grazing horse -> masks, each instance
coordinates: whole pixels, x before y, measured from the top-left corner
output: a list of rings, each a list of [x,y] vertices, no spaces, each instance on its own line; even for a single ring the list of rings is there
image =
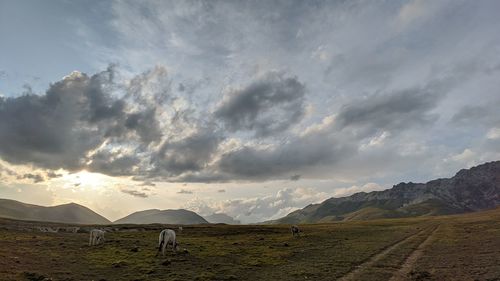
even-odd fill
[[[300,234],[301,230],[297,227],[299,226],[293,225],[292,224],[291,229],[292,236],[300,236]]]
[[[167,247],[167,245],[172,245],[172,249],[175,254],[176,250],[180,247],[176,240],[176,234],[174,230],[168,229],[164,229],[166,230],[162,230],[159,236],[159,242],[158,251],[156,255],[158,255],[161,250],[163,256],[165,255],[165,251]]]
[[[94,229],[90,231],[89,246],[92,246],[104,243],[104,236],[105,232],[101,230],[97,229]]]

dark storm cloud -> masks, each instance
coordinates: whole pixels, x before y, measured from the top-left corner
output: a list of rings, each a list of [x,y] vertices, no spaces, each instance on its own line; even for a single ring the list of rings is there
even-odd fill
[[[41,96],[28,93],[20,97],[0,99],[0,155],[3,159],[16,164],[30,163],[47,168],[63,168],[71,170],[77,169],[83,166],[86,153],[101,143],[105,128],[111,117],[122,113],[117,113],[115,103],[111,103],[101,84],[109,82],[111,69],[90,77],[75,72],[56,83],[51,85],[46,94]]]
[[[210,161],[222,138],[218,133],[207,129],[199,129],[197,132],[185,138],[175,141],[166,141],[152,157],[152,162],[154,169],[151,176],[176,176],[186,172],[200,171],[205,168],[209,161]]]
[[[216,165],[216,171],[225,180],[240,179],[263,180],[274,178],[286,178],[286,174],[293,174],[287,177],[291,180],[299,180],[304,173],[309,177],[313,169],[317,171],[332,169],[340,162],[344,162],[360,153],[360,148],[366,139],[374,137],[381,131],[389,131],[395,134],[412,129],[416,127],[433,123],[439,117],[431,112],[449,89],[449,81],[436,80],[428,83],[426,87],[405,89],[383,94],[377,93],[362,99],[356,99],[343,106],[332,122],[328,122],[301,135],[294,135],[284,142],[261,148],[249,145],[244,145],[232,151],[222,154]]]
[[[304,113],[304,104],[305,86],[295,77],[285,77],[281,74],[275,73],[269,73],[265,76],[242,89],[232,90],[227,93],[215,112],[215,116],[224,123],[226,129],[233,132],[243,130],[254,131],[257,137],[267,136],[287,129],[300,120]]]
[[[160,141],[162,136],[162,129],[157,116],[162,112],[167,102],[171,101],[171,81],[165,68],[158,66],[150,70],[146,71],[132,79],[127,87],[127,94],[126,98],[134,109],[136,110],[128,115],[125,121],[125,127],[130,130],[134,130],[144,143],[148,144],[152,142]]]
[[[115,75],[113,67],[109,67],[107,70],[91,77],[89,83],[82,88],[85,93],[86,101],[88,104],[83,109],[81,117],[90,123],[98,123],[107,120],[114,120],[123,118],[125,114],[124,112],[125,102],[121,100],[117,100],[109,94],[115,84],[113,80]],[[59,93],[64,89],[59,89]],[[73,89],[67,89],[71,91]]]
[[[487,115],[484,113],[488,111],[488,107],[483,105],[478,105],[470,106],[472,105],[467,105],[463,107],[452,117],[452,122],[459,123],[467,123],[477,121],[486,118]]]
[[[294,138],[284,143],[268,148],[257,148],[248,146],[244,146],[234,151],[222,155],[217,165],[218,171],[234,179],[243,179],[262,180],[282,177],[286,174],[310,169],[324,165],[332,165],[349,157],[349,155],[355,152],[356,147],[349,142],[344,142],[337,140],[328,131],[316,132],[307,135]]]
[[[15,164],[25,164],[30,163],[42,168],[76,170],[86,167],[87,163],[92,160],[91,170],[114,175],[123,175],[130,174],[138,160],[132,156],[117,157],[110,154],[107,147],[101,148],[99,153],[89,153],[105,143],[113,145],[131,144],[148,146],[151,142],[158,141],[161,137],[157,115],[158,107],[169,91],[162,83],[166,74],[162,69],[158,68],[136,77],[126,90],[129,94],[120,99],[112,93],[120,87],[114,80],[116,75],[114,67],[110,67],[106,70],[91,76],[76,72],[51,85],[44,95],[37,95],[28,90],[21,97],[0,98],[0,158]]]
[[[99,152],[92,156],[92,161],[88,168],[91,172],[98,172],[114,176],[125,176],[129,175],[134,174],[140,161],[138,158],[132,155],[124,155],[120,153],[112,153],[107,151]]]
[[[154,141],[160,140],[162,135],[159,124],[156,118],[155,109],[151,109],[147,111],[129,114],[125,121],[125,127],[129,129],[135,130],[140,137],[144,143],[150,143]]]
[[[176,98],[171,96],[170,81],[164,68],[157,67],[131,79],[128,84],[117,84],[115,67],[111,67],[104,71],[92,76],[75,72],[50,86],[44,95],[37,95],[28,90],[25,95],[13,98],[0,98],[0,158],[15,164],[33,164],[40,168],[55,169],[62,168],[72,171],[82,169],[114,176],[134,176],[166,178],[179,175],[185,172],[195,172],[203,170],[211,159],[219,144],[223,139],[222,134],[214,129],[202,128],[201,122],[194,117],[194,108],[171,108],[169,115],[164,112],[169,109]],[[165,117],[164,124],[160,123],[159,116]],[[186,131],[193,131],[193,127],[198,128],[192,133],[186,135]]]
[[[500,117],[498,114],[500,106],[500,100],[496,100],[489,103],[490,104],[468,105],[464,106],[457,111],[453,116],[451,120],[452,123],[463,125],[476,125],[480,124],[485,125],[497,125],[500,121]]]
[[[300,135],[293,135],[284,142],[265,146],[258,146],[250,144],[243,144],[228,152],[222,153],[216,162],[204,169],[189,170],[195,173],[186,173],[176,180],[182,181],[205,182],[223,182],[235,180],[266,180],[276,178],[299,180],[304,173],[308,178],[317,171],[332,169],[339,163],[344,162],[360,153],[359,149],[366,139],[376,136],[377,132],[384,130],[390,131],[394,134],[433,122],[438,117],[431,113],[446,92],[446,87],[441,83],[430,82],[428,86],[421,88],[411,88],[384,94],[377,93],[360,100],[354,100],[340,108],[340,112],[332,122],[327,122]]]
[[[397,131],[407,129],[417,125],[422,125],[431,123],[436,120],[437,116],[429,112],[436,107],[438,102],[443,96],[443,92],[436,91],[430,88],[422,88],[408,89],[387,94],[375,94],[359,100],[355,100],[342,107],[336,119],[338,125],[341,129],[351,127],[363,128],[369,131],[368,133],[379,130]]]
[[[0,157],[10,162],[22,164],[31,163],[43,168],[85,169],[113,176],[133,176],[134,180],[146,181],[155,180],[178,182],[223,182],[245,180],[289,179],[293,181],[320,174],[358,153],[362,141],[382,130],[397,132],[435,121],[436,116],[431,112],[447,89],[431,80],[426,87],[408,89],[381,94],[377,93],[362,99],[355,99],[344,105],[330,122],[310,127],[302,133],[289,132],[288,137],[280,142],[272,139],[255,144],[255,138],[278,134],[300,122],[304,114],[305,86],[295,77],[291,78],[276,72],[268,73],[242,89],[229,91],[211,114],[172,94],[170,87],[172,83],[164,68],[158,67],[138,75],[125,84],[118,84],[114,67],[92,76],[75,73],[52,85],[44,96],[29,93],[19,98],[0,98],[0,116],[9,121],[0,123]],[[254,137],[234,137],[241,131],[253,132]],[[174,107],[177,104],[187,103],[185,107]]]

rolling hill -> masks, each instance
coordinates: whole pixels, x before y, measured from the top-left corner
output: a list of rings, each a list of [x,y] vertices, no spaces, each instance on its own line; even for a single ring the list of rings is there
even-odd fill
[[[28,204],[13,200],[5,199],[0,199],[0,217],[22,220],[43,221],[79,224],[109,224],[110,221],[86,207],[73,203],[48,207]]]
[[[280,219],[268,222],[269,223],[308,223],[374,219],[442,215],[463,213],[493,208],[500,205],[500,161],[486,163],[469,169],[460,170],[454,177],[433,180],[426,183],[400,183],[387,190],[367,193],[363,192],[357,193],[347,197],[337,198],[330,198],[319,204],[312,204],[302,209],[295,211]]]
[[[147,210],[135,212],[125,217],[114,222],[116,224],[147,224],[152,223],[175,224],[198,224],[209,223],[205,219],[194,212],[182,209],[174,210],[169,209],[167,210],[149,209],[151,210]]]

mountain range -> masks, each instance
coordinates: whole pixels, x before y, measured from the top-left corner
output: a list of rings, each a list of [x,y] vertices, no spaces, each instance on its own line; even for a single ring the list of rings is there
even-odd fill
[[[433,180],[426,183],[402,183],[395,185],[391,188],[383,191],[363,192],[357,193],[347,197],[337,198],[330,198],[319,204],[312,204],[293,212],[282,218],[266,223],[285,223],[289,224],[308,223],[316,223],[355,220],[364,220],[386,218],[411,217],[464,213],[493,208],[500,205],[500,161],[486,163],[469,169],[460,170],[454,177]]]
[[[460,170],[454,177],[433,180],[426,183],[399,183],[388,190],[356,193],[350,196],[339,198],[330,198],[319,204],[312,204],[293,212],[282,218],[264,223],[296,224],[301,223],[319,223],[339,221],[360,220],[456,214],[494,208],[500,204],[500,161],[486,163],[469,169]],[[34,205],[7,199],[0,199],[0,217],[22,220],[45,221],[78,224],[112,224],[109,220],[86,207],[73,203],[49,207]],[[176,224],[192,224],[215,223],[239,224],[240,222],[225,214],[216,213],[204,218],[194,212],[182,209],[176,210],[164,210],[152,209],[133,213],[113,223],[120,224],[144,224],[153,223]]]
[[[43,221],[78,224],[110,224],[111,222],[107,219],[88,208],[74,203],[48,207],[28,204],[13,200],[5,199],[0,199],[0,217],[20,220]]]
[[[152,223],[175,224],[199,224],[216,223],[239,224],[240,222],[225,214],[221,213],[213,214],[205,218],[192,211],[182,209],[174,210],[163,210],[153,209],[135,212],[116,221],[112,222],[88,208],[78,204],[74,203],[48,207],[30,204],[8,199],[0,199],[0,217],[19,220],[53,222],[79,224],[148,224]]]
[[[114,222],[116,224],[148,224],[153,223],[176,224],[201,224],[209,222],[195,212],[182,209],[174,210],[165,210],[151,209],[147,210],[135,212],[125,217]]]

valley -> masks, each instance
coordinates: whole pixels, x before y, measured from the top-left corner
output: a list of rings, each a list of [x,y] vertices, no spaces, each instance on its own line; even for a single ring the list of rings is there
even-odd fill
[[[301,237],[292,237],[288,225],[185,225],[182,232],[178,232],[178,241],[182,250],[176,253],[168,250],[165,257],[156,257],[158,235],[161,229],[169,227],[177,230],[177,225],[112,225],[111,231],[106,234],[106,241],[102,246],[88,247],[88,233],[44,233],[26,230],[30,224],[40,224],[40,222],[26,222],[4,219],[0,219],[0,280],[280,280],[498,280],[500,276],[500,208],[492,210],[458,215],[345,222],[300,225],[302,232]]]

